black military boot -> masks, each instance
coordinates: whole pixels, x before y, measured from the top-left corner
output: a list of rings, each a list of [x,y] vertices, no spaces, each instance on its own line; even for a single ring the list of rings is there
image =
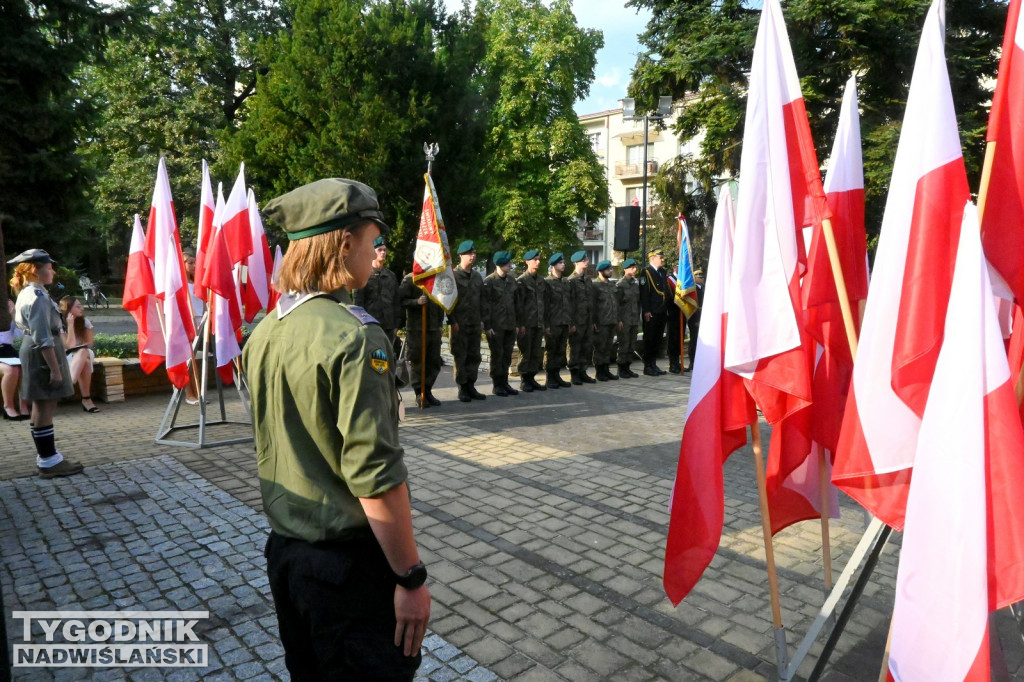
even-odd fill
[[[537,382],[535,378],[536,374],[532,373],[526,376],[530,384],[535,391],[545,391],[546,387],[538,382]]]
[[[609,380],[609,375],[606,365],[596,365],[596,381],[604,382]]]
[[[441,401],[436,398],[432,393],[430,388],[428,388],[426,394],[426,399],[429,406],[434,407],[441,406]]]
[[[498,380],[494,380],[493,383],[492,394],[498,396],[502,397],[506,397],[510,395],[505,387],[505,383]]]
[[[557,375],[557,372],[550,370],[546,372],[546,380],[545,387],[553,390],[561,387],[561,382]]]
[[[486,399],[486,396],[479,392],[475,387],[474,382],[471,382],[466,384],[467,393],[473,400],[477,400],[481,401]]]
[[[619,376],[621,378],[635,378],[639,376],[639,375],[631,371],[630,367],[628,363],[624,364],[618,364]]]
[[[583,381],[580,377],[580,371],[576,369],[570,369],[571,381],[573,385],[582,385]]]
[[[610,365],[605,365],[607,375],[609,380],[618,380],[620,377],[610,372]]]
[[[527,393],[535,391],[529,375],[523,374],[521,376],[521,380],[520,391]]]
[[[468,384],[460,384],[457,397],[460,402],[470,402],[472,398],[469,393],[467,388]]]
[[[596,383],[596,380],[588,375],[585,367],[578,370],[579,377],[584,384],[591,384]]]
[[[507,395],[512,396],[518,395],[519,391],[515,389],[509,384],[507,379],[504,384],[504,389]]]
[[[572,382],[568,382],[561,378],[560,371],[554,371],[554,377],[562,388],[568,388],[572,386]]]

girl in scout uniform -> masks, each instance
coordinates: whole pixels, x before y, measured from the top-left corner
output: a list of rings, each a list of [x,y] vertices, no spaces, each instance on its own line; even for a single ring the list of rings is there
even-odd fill
[[[426,574],[414,540],[406,469],[398,439],[398,397],[394,381],[392,344],[376,319],[352,304],[351,291],[364,287],[371,273],[375,239],[390,230],[382,219],[374,191],[361,183],[332,177],[306,185],[268,203],[264,212],[288,234],[291,244],[283,260],[277,286],[283,293],[276,310],[259,324],[246,344],[242,362],[248,375],[262,499],[272,530],[266,549],[270,585],[276,607],[286,663],[293,680],[411,680],[420,662],[419,650],[429,616],[431,598],[424,584]]]
[[[15,324],[25,332],[20,351],[22,371],[21,399],[31,402],[31,431],[37,454],[36,462],[39,476],[46,479],[77,474],[83,471],[83,465],[65,459],[55,446],[53,419],[58,401],[73,395],[72,379],[61,336],[62,322],[57,306],[44,288],[54,280],[53,259],[43,249],[29,249],[7,262],[16,266],[10,283],[17,296],[15,307]]]

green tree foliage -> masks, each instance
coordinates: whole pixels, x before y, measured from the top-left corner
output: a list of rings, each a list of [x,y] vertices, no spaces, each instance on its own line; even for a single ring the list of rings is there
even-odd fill
[[[88,100],[80,97],[75,74],[79,67],[95,58],[108,34],[124,18],[118,13],[105,13],[89,0],[0,0],[0,82],[4,93],[0,99],[0,203],[7,252],[16,253],[31,247],[47,248],[57,258],[67,261],[79,258],[88,247],[91,210],[85,194],[90,178],[74,154],[77,143],[94,121],[94,109]]]
[[[236,123],[245,100],[255,91],[258,73],[266,68],[259,58],[259,41],[284,26],[283,12],[273,0],[179,0],[173,3],[155,3],[151,0],[133,0],[130,10],[140,18],[125,35],[109,43],[103,63],[87,69],[83,75],[85,96],[103,111],[98,125],[79,150],[97,176],[92,195],[99,215],[98,232],[114,254],[124,256],[131,233],[132,213],[141,213],[145,224],[159,156],[165,155],[183,241],[194,239],[198,210],[202,158],[214,163],[219,157],[219,138]],[[229,188],[238,168],[223,164],[220,169]]]
[[[869,234],[878,234],[920,33],[930,0],[790,0],[782,6],[820,161],[826,161],[836,128],[843,87],[852,72],[858,75]],[[650,104],[658,94],[672,94],[678,99],[688,96],[687,105],[678,119],[677,132],[688,140],[705,131],[696,176],[708,185],[723,174],[738,172],[743,130],[747,78],[760,11],[744,0],[630,0],[630,6],[649,8],[654,15],[641,37],[645,50],[639,57],[630,90],[635,97]],[[947,7],[947,57],[966,163],[975,185],[980,174],[989,94],[986,83],[995,76],[1006,15],[1006,3],[1001,0],[949,0]]]
[[[492,229],[494,244],[514,248],[545,247],[551,249],[578,244],[575,234],[577,216],[606,214],[610,203],[604,172],[572,107],[575,101],[586,96],[594,76],[597,52],[604,44],[600,32],[578,27],[569,0],[556,0],[548,6],[538,0],[489,0],[479,2],[476,11],[488,18],[486,58],[483,67],[484,90],[491,105],[487,125],[485,178],[486,222]]]

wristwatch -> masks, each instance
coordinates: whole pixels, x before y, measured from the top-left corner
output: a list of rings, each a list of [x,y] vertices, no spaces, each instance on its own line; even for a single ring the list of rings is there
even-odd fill
[[[409,571],[404,575],[395,574],[395,578],[398,585],[408,590],[413,590],[422,586],[425,582],[427,578],[427,570],[422,561],[409,569]]]

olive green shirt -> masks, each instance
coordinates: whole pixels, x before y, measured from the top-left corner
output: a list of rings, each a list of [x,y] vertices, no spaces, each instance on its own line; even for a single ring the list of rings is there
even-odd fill
[[[275,313],[267,316],[253,331],[243,351],[243,365],[248,377],[262,499],[273,530],[282,535],[312,542],[343,539],[368,532],[370,527],[358,498],[378,497],[406,480],[407,473],[398,436],[398,398],[394,380],[392,346],[382,328],[352,303],[347,291],[282,298]]]
[[[640,326],[640,287],[635,278],[631,279],[624,276],[616,282],[616,299],[618,306],[619,321],[628,326]]]

